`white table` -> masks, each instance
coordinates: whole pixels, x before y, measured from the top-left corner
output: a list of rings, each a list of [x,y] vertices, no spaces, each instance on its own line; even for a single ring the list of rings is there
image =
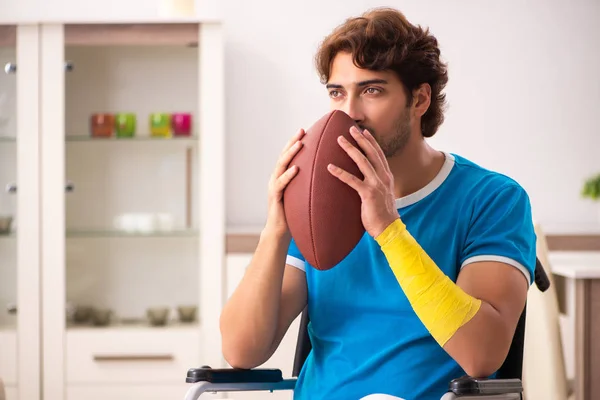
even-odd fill
[[[549,253],[549,260],[551,264],[551,269],[554,274],[573,279],[600,279],[600,251],[554,251]]]
[[[587,251],[557,252],[549,253],[552,274],[575,280],[575,388],[578,400],[591,400],[600,399],[600,255],[600,251]]]

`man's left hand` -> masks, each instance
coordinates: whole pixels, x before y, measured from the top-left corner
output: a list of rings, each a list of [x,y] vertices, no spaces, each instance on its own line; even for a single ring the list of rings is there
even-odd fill
[[[366,231],[374,238],[378,236],[395,220],[400,217],[395,206],[394,187],[394,179],[384,154],[382,150],[372,135],[366,129],[362,132],[355,127],[351,127],[350,133],[364,152],[364,154],[341,135],[338,139],[338,143],[354,161],[364,176],[363,180],[333,164],[327,165],[330,173],[357,191],[362,201],[361,218]]]

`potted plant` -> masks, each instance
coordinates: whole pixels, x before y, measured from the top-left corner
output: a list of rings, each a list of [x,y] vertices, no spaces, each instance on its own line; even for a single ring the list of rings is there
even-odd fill
[[[595,202],[598,202],[599,207],[600,205],[600,173],[599,173],[585,180],[581,195],[585,198],[588,198]],[[600,212],[600,206],[598,211]],[[600,219],[600,213],[599,217]]]

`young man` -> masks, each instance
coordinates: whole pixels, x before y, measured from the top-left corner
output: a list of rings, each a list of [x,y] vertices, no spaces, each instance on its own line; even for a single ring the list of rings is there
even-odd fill
[[[365,177],[363,181],[332,165],[329,172],[356,190],[362,199],[362,220],[367,232],[357,246],[336,268],[320,272],[305,263],[288,231],[282,205],[282,192],[298,170],[288,163],[301,146],[303,130],[293,137],[282,153],[269,184],[269,216],[252,261],[240,285],[222,311],[221,323],[224,356],[233,367],[252,368],[264,363],[276,349],[289,326],[307,304],[311,321],[309,329],[313,349],[298,379],[295,399],[358,399],[378,392],[411,400],[438,399],[446,392],[449,381],[465,374],[478,377],[494,375],[506,356],[534,274],[536,241],[528,195],[514,180],[483,168],[462,157],[432,149],[424,139],[433,136],[443,121],[444,93],[448,75],[435,38],[427,30],[411,25],[399,11],[379,8],[345,22],[323,41],[316,58],[317,68],[331,98],[331,108],[345,111],[363,130],[351,132],[365,155],[343,139],[338,143],[358,165]]]

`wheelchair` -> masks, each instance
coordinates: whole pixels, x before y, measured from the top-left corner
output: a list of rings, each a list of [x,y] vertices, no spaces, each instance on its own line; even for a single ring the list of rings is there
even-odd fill
[[[267,391],[294,390],[297,378],[312,348],[308,332],[309,315],[306,307],[302,313],[293,366],[292,378],[283,379],[281,370],[275,369],[252,369],[248,370],[228,368],[214,370],[208,366],[197,368],[192,368],[187,371],[186,382],[191,384],[183,400],[196,400],[204,393],[259,391]],[[504,362],[492,379],[484,378],[474,378],[466,375],[452,380],[449,384],[447,393],[443,394],[440,400],[474,399],[483,400],[522,400],[523,387],[522,382],[522,369],[525,334],[526,304],[517,325],[509,351]],[[536,265],[534,277],[535,284],[540,291],[545,292],[550,286],[550,282],[540,262],[536,257]]]

